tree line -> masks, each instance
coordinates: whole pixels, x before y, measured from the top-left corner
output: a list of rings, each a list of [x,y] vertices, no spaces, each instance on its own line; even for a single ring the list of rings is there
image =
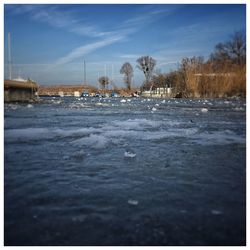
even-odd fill
[[[168,73],[161,73],[155,68],[156,64],[156,60],[149,56],[143,56],[137,59],[137,68],[143,72],[145,80],[141,86],[142,91],[147,90],[152,91],[157,88],[164,87],[172,88],[173,96],[182,97],[223,97],[235,95],[246,96],[246,42],[245,35],[241,32],[235,32],[230,38],[229,40],[223,43],[218,43],[207,60],[202,57],[183,58],[180,63],[177,69]],[[124,75],[124,82],[128,90],[130,92],[134,70],[132,66],[129,62],[125,62],[120,69],[120,73]],[[105,88],[109,82],[108,77],[99,77],[99,81],[102,87]]]

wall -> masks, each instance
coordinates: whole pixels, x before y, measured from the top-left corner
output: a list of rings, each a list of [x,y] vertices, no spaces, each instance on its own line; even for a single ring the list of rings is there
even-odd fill
[[[37,97],[33,94],[31,89],[19,89],[9,88],[11,89],[4,90],[4,101],[7,102],[26,102],[31,100]]]
[[[27,102],[36,99],[37,84],[33,82],[22,82],[11,80],[4,80],[4,102]]]

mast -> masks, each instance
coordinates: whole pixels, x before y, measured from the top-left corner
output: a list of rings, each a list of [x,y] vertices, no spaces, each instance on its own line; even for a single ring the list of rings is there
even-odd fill
[[[111,83],[113,87],[113,88],[114,91],[114,86],[113,86],[114,80],[114,65],[112,63],[112,76]]]
[[[8,34],[8,57],[9,71],[9,78],[11,81],[12,77],[12,69],[11,54],[11,36],[9,32]]]
[[[97,82],[98,90],[100,89],[99,77],[100,79],[99,70],[98,73],[98,78]]]
[[[86,86],[86,63],[84,59],[84,83]]]

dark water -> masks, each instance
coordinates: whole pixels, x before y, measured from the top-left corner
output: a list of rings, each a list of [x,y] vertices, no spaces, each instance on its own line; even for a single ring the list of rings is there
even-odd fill
[[[29,105],[6,104],[4,116],[5,125],[4,160],[4,233],[5,245],[245,245],[246,239],[246,109],[245,100],[234,99],[230,100],[206,100],[114,99],[91,99],[59,98],[57,99],[44,99],[41,103]]]

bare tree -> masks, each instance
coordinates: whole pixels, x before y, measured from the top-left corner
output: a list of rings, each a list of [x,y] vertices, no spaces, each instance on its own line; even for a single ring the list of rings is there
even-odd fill
[[[120,70],[120,73],[123,74],[124,74],[124,81],[129,91],[131,88],[131,86],[133,74],[133,68],[130,63],[127,62],[123,64]]]
[[[109,84],[109,78],[105,76],[103,76],[98,79],[98,80],[102,88],[105,90],[107,85]]]
[[[146,80],[146,85],[148,85],[148,84],[152,78],[153,74],[153,71],[156,64],[156,60],[149,56],[143,56],[137,59],[138,66],[137,64],[137,67],[144,73]],[[150,91],[150,93],[153,87],[153,82],[151,82]]]
[[[229,41],[224,43],[220,43],[215,46],[215,52],[211,54],[211,59],[221,63],[230,62],[235,63],[239,65],[245,64],[246,62],[246,40],[245,35],[241,32],[235,32],[231,37]]]
[[[244,35],[240,32],[236,32],[232,35],[231,40],[232,41],[227,42],[227,46],[232,59],[238,64],[241,65],[241,64],[245,64],[246,56],[246,40]]]

